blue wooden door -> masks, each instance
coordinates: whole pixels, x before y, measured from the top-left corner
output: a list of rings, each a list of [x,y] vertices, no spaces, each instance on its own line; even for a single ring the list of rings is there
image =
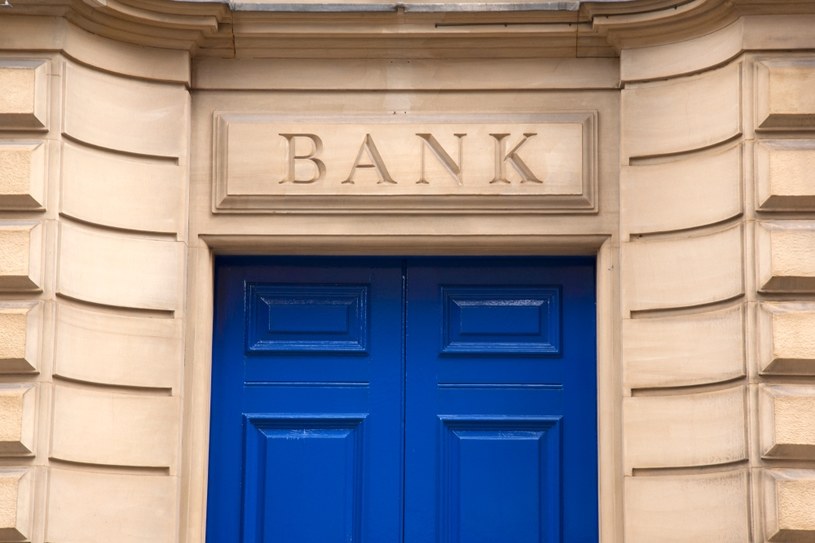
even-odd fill
[[[347,543],[458,543],[597,542],[597,473],[594,294],[594,262],[586,258],[407,258],[229,258],[217,260],[207,539],[212,542]]]

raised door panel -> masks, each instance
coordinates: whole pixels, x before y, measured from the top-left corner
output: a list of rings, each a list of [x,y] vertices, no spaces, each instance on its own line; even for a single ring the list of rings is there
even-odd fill
[[[349,541],[399,541],[401,536],[402,456],[402,264],[398,261],[222,258],[218,261],[215,329],[208,518],[208,541],[342,543]]]
[[[593,261],[589,259],[520,259],[494,260],[471,259],[414,261],[407,269],[406,356],[406,432],[405,543],[597,542],[596,389]]]

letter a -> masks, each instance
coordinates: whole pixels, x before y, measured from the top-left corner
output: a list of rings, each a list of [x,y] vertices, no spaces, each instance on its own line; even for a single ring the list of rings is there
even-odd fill
[[[381,155],[378,150],[370,134],[366,134],[347,178],[341,183],[346,184],[354,184],[354,176],[358,168],[375,168],[379,177],[379,184],[383,183],[396,184],[396,181],[392,178],[385,165]],[[368,164],[360,163],[364,150],[372,162]]]

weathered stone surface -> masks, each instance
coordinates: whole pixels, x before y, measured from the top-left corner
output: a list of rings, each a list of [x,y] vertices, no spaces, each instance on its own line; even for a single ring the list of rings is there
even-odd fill
[[[0,142],[0,209],[13,210],[38,210],[43,208],[45,204],[46,170],[46,144],[42,142]]]
[[[91,464],[144,467],[175,467],[178,450],[179,402],[177,397],[134,394],[62,385],[55,385],[54,390],[54,412],[52,424],[51,457],[58,459]]]
[[[771,223],[760,223],[756,229],[758,281],[759,289],[764,292],[815,292],[815,222],[807,221],[780,221]]]
[[[762,58],[757,61],[755,69],[757,104],[756,121],[758,129],[815,129],[815,95],[811,92],[815,82],[815,56],[806,55],[804,56],[794,56]]]
[[[725,390],[661,396],[637,396],[624,399],[623,408],[624,463],[627,469],[711,465],[734,462],[747,458],[747,422],[745,406],[745,391],[742,385]]]
[[[42,281],[42,259],[43,229],[40,223],[16,223],[6,222],[0,224],[0,270],[0,291],[40,290]]]
[[[755,145],[755,169],[757,208],[763,211],[815,211],[815,178],[812,174],[815,169],[815,140],[805,140],[796,139],[763,141]]]
[[[744,330],[743,306],[739,306],[730,309],[667,317],[650,317],[624,320],[622,332],[624,384],[630,388],[670,387],[718,382],[736,378],[745,375]]]
[[[765,537],[772,542],[807,543],[815,539],[815,517],[812,513],[815,509],[815,471],[800,469],[780,469],[766,471],[764,477],[764,491]]]
[[[815,336],[812,332],[815,328],[815,304],[804,302],[790,302],[786,303],[762,303],[757,308],[757,330],[759,371],[765,374],[808,375],[815,375]]]
[[[748,477],[745,469],[701,474],[625,477],[625,543],[686,543],[692,541],[712,541],[732,543],[743,543],[749,540],[750,529]]]
[[[0,456],[29,456],[35,453],[35,425],[36,391],[34,385],[2,385],[0,389]]]
[[[39,59],[26,60],[14,59],[0,59],[0,89],[4,89],[0,96],[0,131],[7,130],[44,130],[47,126],[48,96],[48,66],[47,61]]]
[[[32,501],[33,497],[32,473],[27,470],[6,468],[0,470],[0,540],[6,542],[29,541],[32,535],[33,515]]]
[[[0,306],[0,374],[11,373],[27,373],[37,371],[39,366],[41,330],[42,326],[42,308],[40,304],[9,304]]]
[[[762,455],[767,458],[795,459],[810,460],[815,459],[815,387],[796,385],[767,385],[760,388],[760,410]]]
[[[742,230],[740,225],[711,233],[695,233],[677,237],[635,240],[622,245],[622,277],[624,305],[630,310],[642,310],[692,306],[730,299],[743,292],[742,252]]]

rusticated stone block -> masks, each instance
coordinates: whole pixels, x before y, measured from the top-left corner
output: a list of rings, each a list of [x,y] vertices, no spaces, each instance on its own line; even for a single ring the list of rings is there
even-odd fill
[[[637,396],[624,399],[623,410],[624,463],[627,470],[639,468],[684,467],[723,464],[747,459],[746,431],[745,392],[743,385],[719,391],[661,396]]]
[[[815,95],[812,91],[815,86],[815,56],[807,55],[760,59],[756,64],[756,95],[757,110],[756,121],[758,129],[815,129]]]
[[[750,532],[748,476],[745,469],[712,473],[681,475],[629,477],[625,479],[625,543],[682,543],[708,541],[720,543],[744,543],[750,540]]]
[[[742,152],[740,145],[723,150],[681,156],[679,159],[651,164],[624,166],[621,171],[620,187],[621,195],[621,220],[625,232],[636,234],[681,230],[720,222],[736,216],[742,212],[741,193]]]
[[[804,140],[797,139],[762,141],[755,146],[755,169],[757,208],[763,211],[815,211],[815,177],[812,173],[815,169],[815,140]]]
[[[815,304],[802,302],[794,303],[762,303],[757,308],[757,327],[759,371],[764,374],[805,375],[815,375],[815,313]]]
[[[740,225],[715,232],[650,240],[635,240],[622,245],[622,265],[623,302],[629,311],[641,310],[686,307],[727,300],[743,293],[742,252],[742,231]]]
[[[47,127],[48,95],[47,61],[43,60],[15,60],[5,59],[0,62],[0,126],[0,130],[43,130]]]
[[[31,536],[32,520],[32,474],[26,470],[20,470],[2,469],[0,473],[0,541],[7,542],[16,542],[29,541]]]
[[[771,223],[762,223],[758,225],[756,231],[758,279],[759,290],[766,292],[815,292],[815,222],[807,221],[782,221]]]
[[[52,468],[48,480],[48,502],[46,534],[46,541],[78,543],[170,543],[177,540],[177,495],[178,483],[175,477],[151,474],[128,474]]]
[[[64,129],[67,134],[80,141],[104,148],[157,157],[180,157],[185,151],[185,120],[189,107],[189,95],[182,85],[147,82],[107,74],[68,62],[65,72],[65,90]],[[87,100],[92,95],[95,100]]]
[[[741,133],[741,63],[735,63],[728,66],[699,75],[649,83],[634,84],[626,87],[622,92],[622,132],[623,156],[627,158],[669,154],[703,148],[725,141]]]
[[[64,142],[62,153],[62,176],[61,213],[91,223],[133,230],[173,233],[178,231],[185,216],[183,197],[183,168],[174,162],[132,157]],[[106,205],[98,205],[101,200]]]
[[[170,240],[160,240],[116,232],[102,231],[65,222],[60,225],[59,260],[57,283],[57,291],[72,298],[106,305],[145,309],[173,310],[178,307],[180,293],[182,262],[182,243]]]
[[[42,228],[41,224],[19,223],[5,223],[0,225],[0,280],[0,290],[39,290],[41,283],[42,255]]]
[[[131,394],[101,389],[56,385],[54,388],[51,457],[69,461],[93,464],[144,467],[174,467],[177,454],[180,413],[178,397]]]
[[[36,404],[35,399],[35,388],[31,385],[2,385],[0,389],[0,456],[28,456],[34,454],[34,429]]]
[[[0,143],[0,209],[17,210],[35,210],[44,208],[46,179],[45,148],[45,143],[17,142]]]
[[[181,323],[178,319],[97,311],[59,303],[56,314],[56,348],[54,374],[74,380],[122,386],[176,389],[179,383],[183,361]]]
[[[767,458],[794,459],[810,460],[815,459],[815,386],[779,385],[777,386],[762,386],[760,390],[761,436],[762,455]]]
[[[42,322],[41,304],[29,305],[8,305],[0,306],[0,374],[11,373],[27,373],[37,371],[39,363],[41,326]]]
[[[743,306],[739,306],[729,309],[666,317],[647,317],[624,320],[622,333],[624,378],[625,386],[631,388],[671,387],[726,381],[743,376],[745,372]]]
[[[799,543],[809,543],[815,539],[815,471],[799,469],[768,470],[764,475],[765,505],[765,536],[769,542]]]

